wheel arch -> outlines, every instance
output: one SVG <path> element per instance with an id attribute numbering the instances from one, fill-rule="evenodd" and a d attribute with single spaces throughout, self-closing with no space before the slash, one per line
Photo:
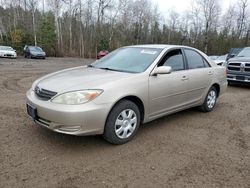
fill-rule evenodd
<path id="1" fill-rule="evenodd" d="M 140 122 L 142 123 L 144 121 L 145 113 L 145 107 L 143 101 L 138 97 L 134 95 L 127 95 L 129 96 L 125 96 L 119 99 L 113 104 L 108 113 L 108 115 L 109 115 L 111 111 L 117 104 L 123 100 L 128 100 L 136 104 L 140 112 Z M 107 117 L 106 120 L 107 122 Z"/>
<path id="2" fill-rule="evenodd" d="M 217 95 L 218 98 L 220 94 L 220 85 L 218 83 L 214 83 L 211 87 L 215 87 L 216 91 L 217 89 L 217 93 L 218 97 Z"/>

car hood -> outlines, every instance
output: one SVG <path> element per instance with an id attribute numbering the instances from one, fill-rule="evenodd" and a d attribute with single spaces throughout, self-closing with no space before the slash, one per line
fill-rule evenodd
<path id="1" fill-rule="evenodd" d="M 8 53 L 15 54 L 15 51 L 9 50 L 0 50 L 0 53 Z"/>
<path id="2" fill-rule="evenodd" d="M 227 61 L 225 60 L 213 60 L 216 64 Z"/>
<path id="3" fill-rule="evenodd" d="M 76 67 L 78 68 L 69 69 L 57 72 L 46 76 L 40 79 L 37 84 L 40 87 L 44 89 L 61 93 L 62 92 L 63 92 L 86 89 L 103 89 L 104 84 L 109 84 L 115 81 L 116 82 L 119 80 L 126 78 L 135 74 L 130 73 L 126 73 L 106 70 L 104 70 L 95 68 L 85 67 Z"/>
<path id="4" fill-rule="evenodd" d="M 35 55 L 40 54 L 45 55 L 45 52 L 41 51 L 30 51 L 30 53 Z"/>
<path id="5" fill-rule="evenodd" d="M 238 56 L 235 57 L 228 60 L 230 62 L 250 62 L 250 57 L 236 57 Z"/>

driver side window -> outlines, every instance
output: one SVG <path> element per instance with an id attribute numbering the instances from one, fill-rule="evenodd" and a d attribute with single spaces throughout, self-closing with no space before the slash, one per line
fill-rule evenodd
<path id="1" fill-rule="evenodd" d="M 175 50 L 171 51 L 166 55 L 158 66 L 168 66 L 172 67 L 172 71 L 178 71 L 183 70 L 185 69 L 184 64 L 184 62 L 182 52 L 179 48 L 178 50 Z"/>

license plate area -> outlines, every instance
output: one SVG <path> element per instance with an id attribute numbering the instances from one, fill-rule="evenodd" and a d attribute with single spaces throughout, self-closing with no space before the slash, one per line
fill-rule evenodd
<path id="1" fill-rule="evenodd" d="M 245 80 L 245 76 L 236 76 L 236 80 L 240 80 L 244 81 Z"/>
<path id="2" fill-rule="evenodd" d="M 26 104 L 27 108 L 27 112 L 29 116 L 31 116 L 34 120 L 37 119 L 37 109 L 36 108 L 31 106 L 32 105 Z"/>

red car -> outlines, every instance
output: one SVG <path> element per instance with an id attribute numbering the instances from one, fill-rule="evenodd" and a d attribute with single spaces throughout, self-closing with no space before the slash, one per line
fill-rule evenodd
<path id="1" fill-rule="evenodd" d="M 106 50 L 103 50 L 101 51 L 97 54 L 97 59 L 99 59 L 105 56 L 110 52 Z"/>

